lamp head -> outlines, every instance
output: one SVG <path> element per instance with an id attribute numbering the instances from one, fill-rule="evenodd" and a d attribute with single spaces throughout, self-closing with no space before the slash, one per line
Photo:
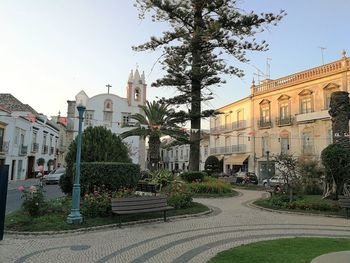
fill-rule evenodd
<path id="1" fill-rule="evenodd" d="M 88 99 L 88 97 L 86 93 L 83 90 L 81 91 L 75 96 L 76 102 L 77 107 L 86 107 Z"/>

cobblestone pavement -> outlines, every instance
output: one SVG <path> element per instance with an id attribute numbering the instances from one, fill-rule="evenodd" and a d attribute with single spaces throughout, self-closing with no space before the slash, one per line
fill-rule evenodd
<path id="1" fill-rule="evenodd" d="M 0 242 L 0 262 L 70 262 L 94 262 L 98 263 L 111 262 L 205 262 L 219 252 L 238 245 L 262 240 L 302 236 L 318 236 L 350 238 L 350 220 L 315 216 L 307 216 L 275 213 L 247 207 L 248 201 L 261 197 L 261 192 L 241 190 L 242 195 L 238 197 L 217 199 L 197 199 L 201 202 L 213 208 L 215 213 L 198 218 L 178 219 L 170 219 L 169 223 L 160 222 L 137 225 L 83 233 L 75 233 L 46 236 L 21 236 L 7 235 L 4 240 Z"/>

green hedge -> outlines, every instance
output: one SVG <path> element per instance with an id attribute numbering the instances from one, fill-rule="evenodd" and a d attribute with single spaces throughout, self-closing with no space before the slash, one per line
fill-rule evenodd
<path id="1" fill-rule="evenodd" d="M 195 171 L 191 171 L 189 172 L 185 172 L 180 175 L 183 180 L 190 183 L 198 181 L 203 181 L 204 177 L 205 175 L 206 177 L 206 173 L 202 172 Z"/>
<path id="2" fill-rule="evenodd" d="M 82 162 L 81 165 L 81 193 L 90 193 L 99 188 L 104 191 L 117 191 L 123 188 L 132 188 L 136 187 L 137 183 L 140 178 L 140 169 L 139 165 L 127 163 L 105 162 Z"/>
<path id="3" fill-rule="evenodd" d="M 232 192 L 232 187 L 230 184 L 214 178 L 206 177 L 205 177 L 203 182 L 196 182 L 189 184 L 189 188 L 192 193 L 203 194 L 219 194 L 228 193 Z"/>

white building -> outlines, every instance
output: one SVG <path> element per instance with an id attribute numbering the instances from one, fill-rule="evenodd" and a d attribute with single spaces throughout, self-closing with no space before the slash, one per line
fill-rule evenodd
<path id="1" fill-rule="evenodd" d="M 139 106 L 146 104 L 146 86 L 144 73 L 140 76 L 139 71 L 136 69 L 135 73 L 131 72 L 128 79 L 126 98 L 108 92 L 90 97 L 83 91 L 79 92 L 87 97 L 87 102 L 84 120 L 83 129 L 90 126 L 103 126 L 110 130 L 117 135 L 134 128 L 132 127 L 133 121 L 129 118 L 133 114 L 139 113 L 143 114 L 143 112 Z M 140 164 L 141 169 L 145 169 L 145 141 L 137 136 L 132 136 L 123 140 L 129 145 L 130 156 L 134 164 Z M 71 141 L 76 137 L 78 128 L 78 113 L 75 101 L 67 101 L 68 105 L 68 111 L 67 140 Z"/>
<path id="2" fill-rule="evenodd" d="M 39 114 L 32 108 L 28 105 L 21 102 L 10 94 L 0 94 L 0 164 L 5 164 L 9 165 L 9 180 L 21 180 L 33 178 L 38 169 L 37 160 L 42 157 L 45 161 L 45 171 L 52 170 L 56 165 L 56 151 L 58 143 L 58 128 L 51 122 L 47 120 L 46 116 Z"/>

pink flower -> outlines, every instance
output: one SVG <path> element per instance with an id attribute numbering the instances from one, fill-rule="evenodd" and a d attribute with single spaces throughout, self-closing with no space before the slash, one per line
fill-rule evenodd
<path id="1" fill-rule="evenodd" d="M 20 185 L 17 189 L 22 192 L 23 191 L 25 190 L 24 186 L 21 185 L 21 187 Z"/>

